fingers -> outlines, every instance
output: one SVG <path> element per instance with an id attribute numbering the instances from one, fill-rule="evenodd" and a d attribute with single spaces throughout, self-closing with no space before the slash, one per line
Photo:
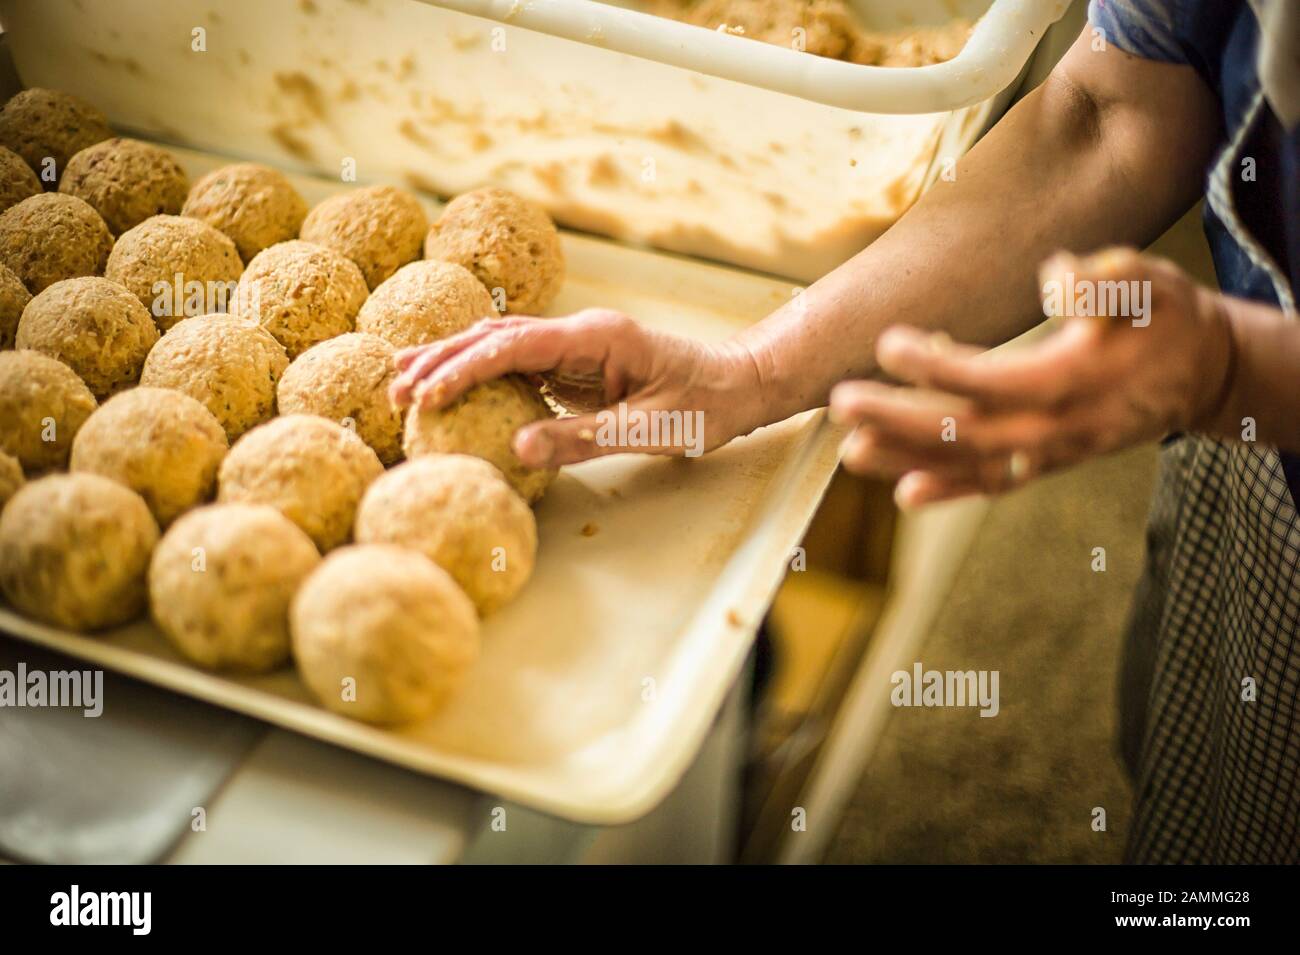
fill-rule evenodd
<path id="1" fill-rule="evenodd" d="M 1074 315 L 1057 332 L 1041 342 L 1005 353 L 988 353 L 969 346 L 952 344 L 944 334 L 929 334 L 908 326 L 896 326 L 883 331 L 875 347 L 880 368 L 904 382 L 959 395 L 986 406 L 1052 407 L 1070 401 L 1073 396 L 1104 386 L 1115 371 L 1106 361 L 1102 349 L 1131 323 L 1092 321 L 1116 308 L 1136 326 L 1144 325 L 1155 300 L 1177 294 L 1189 281 L 1173 263 L 1126 248 L 1115 248 L 1081 258 L 1061 252 L 1044 261 L 1039 271 L 1045 311 Z M 1122 288 L 1107 288 L 1105 283 L 1124 284 Z M 1075 300 L 1078 295 L 1087 295 L 1084 305 Z"/>
<path id="2" fill-rule="evenodd" d="M 885 453 L 866 461 L 844 459 L 850 470 L 897 480 L 895 499 L 899 506 L 905 509 L 939 501 L 977 494 L 996 495 L 1012 491 L 1039 477 L 1076 464 L 1098 453 L 1100 438 L 1092 430 L 1075 422 L 1064 422 L 1049 439 L 1037 445 L 1006 452 L 936 462 L 921 456 L 883 449 Z M 879 466 L 883 461 L 888 467 L 882 470 Z"/>
<path id="3" fill-rule="evenodd" d="M 510 327 L 522 321 L 538 320 L 532 317 L 513 315 L 508 317 L 484 318 L 477 321 L 468 328 L 461 332 L 438 341 L 400 349 L 395 356 L 395 366 L 400 371 L 405 371 L 417 359 L 428 354 L 440 352 L 448 348 L 458 350 L 464 342 L 477 340 L 492 331 Z"/>
<path id="4" fill-rule="evenodd" d="M 1126 279 L 1149 279 L 1157 277 L 1180 276 L 1185 273 L 1171 260 L 1127 246 L 1116 246 L 1103 249 L 1087 255 L 1077 256 L 1064 251 L 1053 254 L 1039 266 L 1039 282 L 1044 285 L 1052 279 L 1060 281 L 1072 273 L 1076 282 L 1081 278 L 1101 280 Z"/>
<path id="5" fill-rule="evenodd" d="M 830 399 L 830 417 L 837 423 L 871 423 L 901 433 L 938 434 L 943 426 L 943 419 L 973 411 L 974 405 L 969 401 L 953 395 L 902 388 L 872 381 L 849 381 L 840 383 L 832 389 Z"/>
<path id="6" fill-rule="evenodd" d="M 902 381 L 959 395 L 980 404 L 998 407 L 1010 405 L 1045 408 L 1061 404 L 1085 379 L 1081 366 L 1101 331 L 1094 322 L 1071 322 L 1042 342 L 997 356 L 970 346 L 956 345 L 911 327 L 897 326 L 884 330 L 877 343 L 877 359 L 881 369 Z"/>
<path id="7" fill-rule="evenodd" d="M 997 494 L 1007 492 L 1039 475 L 1049 464 L 1049 455 L 1044 451 L 1035 449 L 978 455 L 954 455 L 935 451 L 921 452 L 892 445 L 867 429 L 858 429 L 845 440 L 841 462 L 851 473 L 891 480 L 899 480 L 911 474 L 926 474 L 972 488 L 971 493 Z"/>
<path id="8" fill-rule="evenodd" d="M 594 414 L 534 423 L 517 430 L 512 446 L 515 453 L 526 466 L 536 468 L 555 468 L 584 461 L 623 450 L 596 441 L 597 422 Z"/>
<path id="9" fill-rule="evenodd" d="M 844 382 L 833 390 L 831 402 L 832 419 L 840 423 L 849 423 L 874 434 L 878 443 L 918 454 L 937 454 L 946 461 L 1007 453 L 1046 442 L 1061 425 L 1062 415 L 1034 409 L 980 410 L 967 400 L 959 397 L 927 393 L 870 382 Z"/>
<path id="10" fill-rule="evenodd" d="M 1065 314 L 1088 315 L 1103 319 L 1138 319 L 1131 324 L 1144 328 L 1151 309 L 1171 301 L 1180 305 L 1179 300 L 1194 283 L 1186 273 L 1171 260 L 1126 247 L 1117 247 L 1078 257 L 1065 253 L 1056 253 L 1040 265 L 1039 278 L 1045 313 L 1054 314 L 1061 308 Z M 1123 327 L 1123 322 L 1101 322 L 1103 326 Z"/>
<path id="11" fill-rule="evenodd" d="M 897 479 L 911 470 L 940 468 L 952 463 L 952 456 L 939 451 L 923 451 L 894 445 L 876 431 L 866 428 L 856 428 L 845 440 L 841 449 L 841 461 L 845 468 L 853 473 L 880 478 Z"/>
<path id="12" fill-rule="evenodd" d="M 391 384 L 389 390 L 390 400 L 400 408 L 411 403 L 414 389 L 430 372 L 445 360 L 471 346 L 506 325 L 510 320 L 483 320 L 461 333 L 437 342 L 405 349 L 398 353 L 395 360 L 400 373 Z"/>
<path id="13" fill-rule="evenodd" d="M 905 510 L 940 501 L 975 495 L 996 495 L 1012 491 L 1038 476 L 1039 472 L 1028 456 L 1019 454 L 995 459 L 991 458 L 956 466 L 916 467 L 882 475 L 850 466 L 851 471 L 896 479 L 894 495 L 896 505 Z"/>
<path id="14" fill-rule="evenodd" d="M 895 502 L 901 509 L 910 510 L 927 504 L 987 493 L 978 485 L 972 481 L 931 473 L 918 471 L 904 475 L 896 485 L 894 493 Z"/>
<path id="15" fill-rule="evenodd" d="M 552 369 L 562 362 L 566 356 L 586 347 L 583 342 L 572 335 L 571 329 L 544 321 L 507 330 L 495 331 L 432 364 L 413 392 L 413 400 L 422 406 L 434 408 L 445 406 L 476 385 L 510 373 L 538 373 Z"/>
<path id="16" fill-rule="evenodd" d="M 555 468 L 617 453 L 636 453 L 680 456 L 689 450 L 684 444 L 620 443 L 628 437 L 621 436 L 616 426 L 617 411 L 607 408 L 597 412 L 571 417 L 534 422 L 519 429 L 514 436 L 512 447 L 523 464 L 535 468 Z M 628 420 L 635 420 L 636 416 L 658 413 L 648 406 L 632 404 L 623 412 Z"/>
<path id="17" fill-rule="evenodd" d="M 618 350 L 625 355 L 636 351 L 633 340 L 642 333 L 634 321 L 618 312 L 590 309 L 568 317 L 544 319 L 520 317 L 483 321 L 456 336 L 421 348 L 404 351 L 399 359 L 406 366 L 391 388 L 392 399 L 399 404 L 417 402 L 430 407 L 445 406 L 479 383 L 511 373 L 536 374 L 559 369 L 585 373 L 600 372 L 611 354 Z"/>
<path id="18" fill-rule="evenodd" d="M 1079 462 L 1106 450 L 1106 415 L 1098 409 L 1077 409 L 1067 413 L 1001 416 L 989 421 L 977 447 L 969 440 L 958 440 L 945 445 L 912 443 L 872 424 L 858 426 L 846 439 L 842 448 L 842 464 L 851 472 L 900 482 L 896 495 L 901 506 L 908 507 L 969 494 L 1001 494 L 1014 489 L 1044 474 Z"/>
<path id="19" fill-rule="evenodd" d="M 1143 374 L 1159 366 L 1178 341 L 1133 332 L 1148 325 L 1154 307 L 1170 319 L 1192 310 L 1191 282 L 1173 264 L 1126 249 L 1110 249 L 1089 257 L 1055 255 L 1040 268 L 1046 312 L 1070 316 L 1055 333 L 1038 343 L 1004 353 L 990 354 L 908 326 L 886 329 L 876 344 L 880 368 L 912 387 L 895 387 L 873 382 L 844 382 L 831 393 L 832 418 L 856 426 L 843 448 L 843 464 L 853 471 L 898 479 L 896 498 L 905 507 L 971 494 L 1005 492 L 1033 478 L 1168 428 L 1168 375 Z M 1132 321 L 1097 321 L 1097 317 L 1131 317 Z M 1161 326 L 1178 333 L 1178 322 Z"/>

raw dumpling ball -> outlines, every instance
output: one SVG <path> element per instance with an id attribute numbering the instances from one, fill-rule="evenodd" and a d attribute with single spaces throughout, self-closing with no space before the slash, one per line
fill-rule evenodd
<path id="1" fill-rule="evenodd" d="M 292 360 L 317 343 L 351 331 L 357 314 L 368 294 L 364 278 L 355 264 L 340 253 L 320 245 L 294 240 L 273 245 L 255 256 L 241 277 L 233 312 L 244 318 L 258 322 L 284 346 Z"/>
<path id="2" fill-rule="evenodd" d="M 419 257 L 421 241 L 428 227 L 427 218 L 418 200 L 410 193 L 391 186 L 371 186 L 332 196 L 319 204 L 308 213 L 302 225 L 300 238 L 332 248 L 348 257 L 361 269 L 369 288 L 373 290 L 403 265 Z"/>
<path id="3" fill-rule="evenodd" d="M 377 723 L 405 723 L 431 714 L 460 684 L 479 653 L 479 626 L 472 603 L 446 572 L 421 554 L 389 545 L 346 547 L 329 556 L 308 579 L 294 599 L 291 612 L 293 654 L 303 681 L 327 709 L 361 720 Z"/>
<path id="4" fill-rule="evenodd" d="M 112 236 L 99 214 L 82 199 L 57 193 L 45 193 L 23 200 L 0 214 L 0 262 L 14 272 L 32 294 L 36 294 L 55 282 L 69 278 L 103 274 L 113 243 Z"/>
<path id="5" fill-rule="evenodd" d="M 214 504 L 186 513 L 170 527 L 155 551 L 148 572 L 149 601 L 153 620 L 184 657 L 205 667 L 252 671 L 266 671 L 286 661 L 290 651 L 288 612 L 294 593 L 321 560 L 309 537 L 272 507 L 238 504 Z"/>
<path id="6" fill-rule="evenodd" d="M 36 175 L 22 158 L 7 148 L 0 147 L 0 213 L 21 201 L 42 192 L 42 186 Z"/>
<path id="7" fill-rule="evenodd" d="M 118 284 L 101 277 L 84 277 L 64 280 L 53 284 L 33 297 L 24 310 L 16 334 L 16 348 L 39 351 L 63 362 L 73 369 L 100 401 L 138 381 L 147 355 L 159 339 L 158 330 L 148 313 L 138 300 Z"/>
<path id="8" fill-rule="evenodd" d="M 424 247 L 425 257 L 459 264 L 470 270 L 493 295 L 504 294 L 503 312 L 540 315 L 555 299 L 564 280 L 565 264 L 559 236 L 554 223 L 540 205 L 502 188 L 489 187 L 462 194 L 449 203 L 430 229 Z"/>
<path id="9" fill-rule="evenodd" d="M 306 203 L 281 172 L 263 165 L 251 163 L 237 163 L 218 168 L 201 177 L 192 187 L 182 209 L 182 215 L 201 220 L 225 234 L 234 242 L 243 261 L 248 264 L 261 250 L 297 237 L 307 211 Z"/>
<path id="10" fill-rule="evenodd" d="M 175 389 L 199 401 L 216 417 L 232 442 L 250 428 L 268 419 L 275 413 L 275 386 L 289 362 L 284 349 L 269 333 L 255 323 L 218 314 L 186 319 L 178 323 L 162 337 L 146 359 L 140 381 L 143 386 Z"/>
<path id="11" fill-rule="evenodd" d="M 458 265 L 443 262 L 419 261 L 404 266 L 377 288 L 363 304 L 357 318 L 357 330 L 382 337 L 396 348 L 404 348 L 435 341 L 462 331 L 482 318 L 497 316 L 491 296 L 469 271 Z"/>
<path id="12" fill-rule="evenodd" d="M 494 465 L 521 496 L 531 504 L 539 500 L 558 472 L 551 469 L 537 470 L 526 467 L 513 452 L 512 441 L 517 430 L 531 422 L 552 418 L 551 411 L 537 390 L 516 376 L 507 376 L 480 384 L 443 409 L 422 408 L 417 402 L 407 414 L 403 449 L 408 458 L 441 453 L 460 453 L 482 458 Z"/>
<path id="13" fill-rule="evenodd" d="M 8 267 L 0 263 L 0 350 L 13 348 L 15 343 L 17 327 L 23 310 L 32 297 L 20 280 Z"/>
<path id="14" fill-rule="evenodd" d="M 151 216 L 179 213 L 188 188 L 188 179 L 178 163 L 166 150 L 139 140 L 116 137 L 86 148 L 73 156 L 60 179 L 59 192 L 83 199 L 96 210 L 114 235 L 120 235 Z"/>
<path id="15" fill-rule="evenodd" d="M 20 92 L 7 101 L 0 110 L 0 144 L 21 156 L 42 181 L 47 189 L 54 189 L 57 181 L 48 175 L 61 176 L 68 162 L 77 152 L 113 136 L 103 112 L 81 99 L 63 92 L 42 88 L 33 88 Z M 46 162 L 53 159 L 54 167 L 51 171 Z"/>
<path id="16" fill-rule="evenodd" d="M 536 524 L 531 509 L 506 483 L 497 469 L 478 458 L 458 454 L 429 456 L 400 464 L 374 483 L 363 498 L 356 520 L 355 536 L 358 543 L 387 543 L 420 551 L 451 574 L 484 616 L 507 603 L 524 586 L 533 571 L 537 542 Z"/>
<path id="17" fill-rule="evenodd" d="M 357 507 L 368 485 L 384 471 L 376 454 L 350 430 L 316 415 L 289 415 L 275 419 L 250 431 L 234 445 L 219 470 L 219 502 L 265 504 L 276 508 L 307 533 L 323 553 L 349 540 Z"/>
<path id="18" fill-rule="evenodd" d="M 0 513 L 0 587 L 14 608 L 35 619 L 72 630 L 94 630 L 124 623 L 137 617 L 145 607 L 147 564 L 160 532 L 142 498 L 114 481 L 92 474 L 58 474 L 39 479 L 21 487 Z"/>
<path id="19" fill-rule="evenodd" d="M 17 458 L 3 451 L 0 451 L 0 511 L 4 506 L 24 484 L 25 479 L 22 468 Z"/>
<path id="20" fill-rule="evenodd" d="M 96 400 L 83 381 L 66 364 L 34 351 L 22 350 L 0 352 L 0 449 L 17 458 L 28 474 L 65 467 L 76 434 L 96 407 Z"/>
<path id="21" fill-rule="evenodd" d="M 166 527 L 183 512 L 211 498 L 215 487 L 217 470 L 228 448 L 225 432 L 210 411 L 194 399 L 180 392 L 143 386 L 129 390 L 109 399 L 90 416 L 73 441 L 70 465 L 74 472 L 91 472 L 116 480 L 140 494 L 161 527 Z"/>
<path id="22" fill-rule="evenodd" d="M 199 220 L 175 215 L 154 215 L 120 235 L 107 260 L 104 276 L 130 289 L 151 314 L 161 330 L 166 331 L 181 319 L 227 311 L 244 266 L 232 241 L 223 234 Z"/>
<path id="23" fill-rule="evenodd" d="M 381 338 L 363 333 L 349 333 L 320 343 L 309 349 L 292 362 L 281 378 L 277 390 L 277 405 L 281 414 L 309 414 L 324 417 L 354 431 L 358 437 L 371 447 L 384 465 L 391 465 L 402 458 L 402 416 L 388 400 L 388 389 L 396 374 L 393 348 Z"/>

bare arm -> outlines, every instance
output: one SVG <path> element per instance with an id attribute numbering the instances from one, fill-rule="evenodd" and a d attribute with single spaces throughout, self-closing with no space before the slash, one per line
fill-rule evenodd
<path id="1" fill-rule="evenodd" d="M 947 331 L 960 340 L 989 344 L 1010 338 L 1040 318 L 1035 279 L 1037 265 L 1055 249 L 1089 250 L 1113 242 L 1141 244 L 1155 238 L 1199 197 L 1219 122 L 1214 97 L 1191 68 L 1142 60 L 1114 48 L 1094 53 L 1086 30 L 1044 84 L 1019 103 L 957 166 L 955 182 L 940 182 L 881 239 L 819 281 L 796 300 L 720 347 L 644 328 L 626 315 L 595 309 L 562 318 L 511 317 L 479 323 L 461 335 L 402 353 L 392 394 L 395 402 L 444 406 L 478 382 L 513 372 L 599 376 L 602 403 L 625 402 L 632 408 L 702 411 L 707 448 L 826 402 L 836 381 L 874 374 L 876 339 L 885 327 L 900 323 Z M 530 466 L 553 466 L 628 449 L 596 444 L 591 414 L 527 426 L 516 435 L 515 451 Z M 680 447 L 634 449 L 680 455 Z"/>
<path id="2" fill-rule="evenodd" d="M 1147 245 L 1202 195 L 1205 171 L 1218 130 L 1217 101 L 1191 68 L 1145 61 L 1113 47 L 1094 53 L 1086 30 L 1044 83 L 1025 98 L 957 164 L 955 182 L 940 181 L 879 240 L 811 287 L 802 297 L 742 334 L 740 339 L 756 357 L 763 398 L 761 417 L 770 422 L 827 402 L 830 387 L 842 379 L 867 377 L 875 372 L 875 338 L 884 327 L 897 323 L 950 332 L 955 339 L 988 346 L 1011 338 L 1043 318 L 1035 279 L 1038 264 L 1059 248 L 1085 253 L 1107 244 Z"/>

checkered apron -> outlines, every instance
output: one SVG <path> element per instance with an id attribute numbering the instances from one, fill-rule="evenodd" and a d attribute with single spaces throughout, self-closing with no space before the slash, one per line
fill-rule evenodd
<path id="1" fill-rule="evenodd" d="M 1244 444 L 1229 444 L 1188 436 L 1165 448 L 1149 529 L 1148 575 L 1140 589 L 1127 663 L 1141 667 L 1135 645 L 1149 648 L 1150 683 L 1145 702 L 1145 725 L 1135 769 L 1135 809 L 1126 856 L 1129 861 L 1177 863 L 1300 863 L 1300 520 L 1276 452 Z"/>
<path id="2" fill-rule="evenodd" d="M 1148 558 L 1130 622 L 1121 679 L 1121 745 L 1134 777 L 1135 803 L 1126 856 L 1128 861 L 1158 863 L 1300 863 L 1300 519 L 1277 452 L 1249 443 L 1225 443 L 1197 436 L 1183 436 L 1165 445 L 1148 531 Z M 1290 284 L 1239 223 L 1226 179 L 1253 119 L 1246 122 L 1211 176 L 1208 201 L 1254 262 L 1270 278 L 1284 309 L 1295 312 Z"/>

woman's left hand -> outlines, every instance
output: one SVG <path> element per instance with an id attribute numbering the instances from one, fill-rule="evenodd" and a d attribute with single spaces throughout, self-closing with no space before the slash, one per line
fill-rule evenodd
<path id="1" fill-rule="evenodd" d="M 831 392 L 832 419 L 856 426 L 844 444 L 844 464 L 849 470 L 897 480 L 895 498 L 904 508 L 976 493 L 1002 493 L 1047 472 L 1176 431 L 1192 429 L 1213 412 L 1225 392 L 1231 373 L 1232 337 L 1217 294 L 1198 285 L 1172 263 L 1126 250 L 1110 250 L 1084 259 L 1062 254 L 1051 258 L 1039 272 L 1046 308 L 1058 301 L 1065 304 L 1064 326 L 1040 343 L 995 355 L 902 325 L 885 330 L 876 344 L 880 369 L 914 388 L 867 381 L 844 381 Z M 1075 298 L 1090 289 L 1097 308 L 1086 318 L 1087 304 Z M 1106 300 L 1122 304 L 1127 290 L 1127 309 L 1105 309 Z"/>

